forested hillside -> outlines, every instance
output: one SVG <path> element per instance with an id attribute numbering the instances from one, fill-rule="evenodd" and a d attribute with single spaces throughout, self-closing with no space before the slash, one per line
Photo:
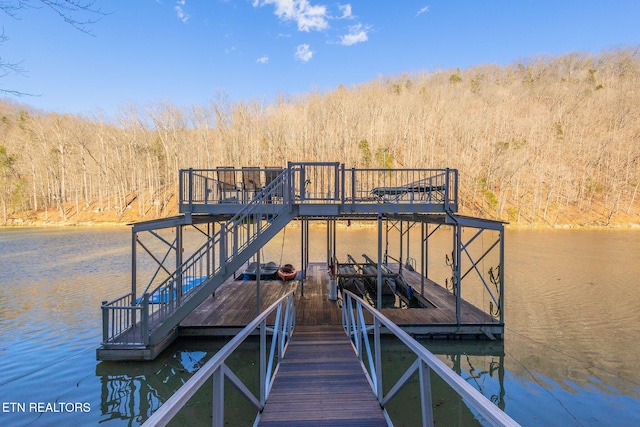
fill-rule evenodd
<path id="1" fill-rule="evenodd" d="M 192 167 L 285 165 L 287 161 L 339 161 L 350 167 L 447 167 L 460 169 L 461 213 L 505 220 L 515 224 L 540 226 L 640 224 L 640 47 L 611 50 L 597 55 L 575 54 L 526 60 L 507 66 L 483 65 L 464 70 L 449 70 L 385 77 L 354 87 L 340 87 L 328 93 L 311 93 L 265 103 L 257 101 L 229 102 L 221 95 L 206 105 L 179 107 L 166 102 L 120 110 L 117 118 L 85 117 L 38 112 L 6 100 L 0 103 L 0 223 L 13 224 L 35 221 L 131 221 L 175 214 L 178 169 Z"/>

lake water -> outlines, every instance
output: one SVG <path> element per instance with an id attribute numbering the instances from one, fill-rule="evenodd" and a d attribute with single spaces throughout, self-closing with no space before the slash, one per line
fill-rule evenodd
<path id="1" fill-rule="evenodd" d="M 505 242 L 506 330 L 503 343 L 423 340 L 422 343 L 523 426 L 555 425 L 560 426 L 640 426 L 640 231 L 571 230 L 543 231 L 507 230 Z M 0 229 L 0 411 L 0 425 L 103 425 L 108 426 L 139 425 L 225 343 L 218 340 L 180 339 L 153 362 L 108 363 L 95 361 L 95 350 L 101 339 L 100 302 L 125 294 L 130 286 L 130 230 L 126 228 Z M 342 246 L 337 255 L 351 247 L 355 253 L 367 246 L 374 256 L 376 233 L 370 229 L 353 227 L 337 231 Z M 441 425 L 466 424 L 469 414 L 464 405 L 451 404 L 453 398 L 443 397 L 436 403 Z M 203 390 L 179 419 L 188 425 L 209 424 L 210 415 L 197 402 L 211 403 L 210 390 Z M 263 259 L 280 260 L 284 247 L 298 249 L 299 244 L 294 230 L 267 248 Z M 237 374 L 255 362 L 255 343 L 249 342 L 230 362 Z M 325 230 L 312 228 L 312 260 L 324 261 Z M 228 412 L 233 425 L 251 421 L 242 404 Z M 415 418 L 405 407 L 392 409 L 404 417 L 397 425 L 414 425 Z M 394 365 L 404 358 L 402 348 L 385 355 Z"/>

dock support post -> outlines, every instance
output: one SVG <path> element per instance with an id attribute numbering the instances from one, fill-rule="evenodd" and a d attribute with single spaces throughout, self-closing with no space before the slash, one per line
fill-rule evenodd
<path id="1" fill-rule="evenodd" d="M 454 239 L 453 274 L 454 288 L 456 299 L 456 323 L 459 327 L 461 323 L 461 267 L 461 261 L 462 229 L 461 225 L 455 222 L 453 231 Z"/>
<path id="2" fill-rule="evenodd" d="M 428 275 L 427 264 L 428 266 L 428 234 L 425 238 L 425 225 L 428 233 L 428 225 L 423 222 L 421 224 L 421 243 L 422 241 L 421 248 L 421 289 L 420 294 L 424 297 L 424 289 L 425 279 Z"/>
<path id="3" fill-rule="evenodd" d="M 400 239 L 399 250 L 399 261 L 398 259 L 399 265 L 399 272 L 402 273 L 402 267 L 403 253 L 404 237 L 403 226 L 403 222 L 401 219 L 399 222 Z"/>
<path id="4" fill-rule="evenodd" d="M 305 246 L 304 259 L 305 257 L 304 266 L 304 276 L 306 280 L 309 262 L 309 220 L 307 219 L 304 221 L 305 225 Z"/>
<path id="5" fill-rule="evenodd" d="M 182 275 L 180 271 L 180 266 L 182 265 L 183 245 L 182 229 L 182 225 L 178 224 L 176 227 L 176 238 L 175 271 L 177 272 L 176 281 L 176 288 L 177 300 L 176 302 L 178 306 L 181 304 L 183 289 L 183 279 Z"/>
<path id="6" fill-rule="evenodd" d="M 505 303 L 504 292 L 504 279 L 505 275 L 504 266 L 504 225 L 499 232 L 500 246 L 500 252 L 499 257 L 500 261 L 500 278 L 499 282 L 500 290 L 500 308 L 500 324 L 504 325 L 504 307 Z"/>
<path id="7" fill-rule="evenodd" d="M 377 265 L 377 300 L 376 305 L 378 310 L 382 310 L 382 290 L 383 286 L 382 281 L 382 271 L 381 267 L 382 261 L 382 215 L 378 213 L 378 234 L 377 238 L 378 242 Z"/>
<path id="8" fill-rule="evenodd" d="M 132 295 L 131 304 L 132 306 L 136 303 L 137 293 L 136 291 L 137 283 L 136 279 L 137 275 L 136 266 L 137 262 L 136 258 L 137 240 L 137 232 L 133 232 L 132 237 L 132 254 L 131 277 L 131 291 Z M 135 325 L 137 321 L 136 316 L 136 309 L 132 308 L 131 313 L 132 323 L 130 324 Z"/>
<path id="9" fill-rule="evenodd" d="M 327 229 L 326 239 L 327 251 L 327 258 L 326 260 L 328 265 L 331 265 L 331 261 L 333 257 L 332 253 L 331 252 L 331 220 L 329 219 L 328 218 L 326 223 Z"/>
<path id="10" fill-rule="evenodd" d="M 301 267 L 301 272 L 300 276 L 301 278 L 300 284 L 301 282 L 301 293 L 304 297 L 304 281 L 306 272 L 305 271 L 304 259 L 305 259 L 304 255 L 305 245 L 305 222 L 304 218 L 301 218 L 301 249 L 300 253 L 301 257 L 300 263 Z"/>

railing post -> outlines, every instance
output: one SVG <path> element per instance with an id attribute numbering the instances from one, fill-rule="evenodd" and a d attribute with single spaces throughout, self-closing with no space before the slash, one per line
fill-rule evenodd
<path id="1" fill-rule="evenodd" d="M 193 208 L 193 169 L 189 167 L 188 176 L 188 198 L 189 212 L 192 212 Z M 181 193 L 181 201 L 183 195 Z M 182 189 L 182 185 L 180 188 Z"/>
<path id="2" fill-rule="evenodd" d="M 340 187 L 341 189 L 341 193 L 340 200 L 342 205 L 344 205 L 345 201 L 345 194 L 346 186 L 345 179 L 346 175 L 345 174 L 345 166 L 344 164 L 345 163 L 341 164 L 341 183 Z"/>
<path id="3" fill-rule="evenodd" d="M 295 201 L 295 171 L 293 163 L 289 161 L 287 171 L 285 194 L 286 192 L 286 199 L 284 202 L 288 205 L 290 212 L 293 210 L 293 205 Z"/>
<path id="4" fill-rule="evenodd" d="M 453 173 L 454 173 L 454 200 L 457 205 L 458 203 L 458 171 L 456 168 Z"/>
<path id="5" fill-rule="evenodd" d="M 217 427 L 223 427 L 224 425 L 224 364 L 221 364 L 213 373 L 212 377 L 213 381 L 213 395 L 212 418 L 212 426 Z"/>
<path id="6" fill-rule="evenodd" d="M 149 295 L 146 291 L 142 296 L 141 315 L 141 340 L 144 345 L 149 345 L 149 331 L 148 327 L 149 311 Z"/>
<path id="7" fill-rule="evenodd" d="M 260 346 L 259 353 L 260 361 L 259 359 L 260 373 L 260 402 L 263 406 L 266 402 L 267 394 L 267 380 L 266 375 L 267 363 L 266 359 L 267 355 L 266 344 L 266 319 L 261 322 L 260 327 Z"/>
<path id="8" fill-rule="evenodd" d="M 102 301 L 102 316 L 103 338 L 103 343 L 107 343 L 109 339 L 108 335 L 109 321 L 109 310 L 107 306 L 105 305 L 109 302 L 107 301 Z"/>
<path id="9" fill-rule="evenodd" d="M 379 402 L 381 402 L 383 398 L 382 373 L 381 352 L 380 327 L 380 322 L 377 317 L 374 317 L 374 352 L 375 362 L 376 390 L 376 396 Z"/>
<path id="10" fill-rule="evenodd" d="M 445 168 L 445 175 L 444 196 L 444 206 L 445 212 L 449 212 L 449 203 L 450 181 L 449 168 Z"/>
<path id="11" fill-rule="evenodd" d="M 434 426 L 434 422 L 432 398 L 432 394 L 430 378 L 430 367 L 422 360 L 420 360 L 419 373 L 421 394 L 420 392 L 422 415 L 422 426 Z"/>
<path id="12" fill-rule="evenodd" d="M 335 177 L 335 181 L 334 200 L 341 200 L 340 194 L 343 192 L 341 190 L 342 186 L 340 182 L 340 163 L 336 162 L 334 170 Z"/>
<path id="13" fill-rule="evenodd" d="M 221 273 L 225 274 L 226 270 L 226 264 L 227 242 L 227 229 L 226 224 L 221 224 L 220 235 L 219 261 L 220 269 Z"/>
<path id="14" fill-rule="evenodd" d="M 351 187 L 352 187 L 351 191 L 352 211 L 355 210 L 356 194 L 356 172 L 355 168 L 351 168 Z"/>

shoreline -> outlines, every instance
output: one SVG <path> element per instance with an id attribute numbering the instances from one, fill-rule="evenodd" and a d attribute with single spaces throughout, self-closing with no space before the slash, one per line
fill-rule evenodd
<path id="1" fill-rule="evenodd" d="M 142 222 L 147 220 L 131 221 L 36 221 L 23 221 L 18 223 L 0 224 L 0 229 L 41 228 L 68 228 L 72 227 L 93 228 L 118 228 L 129 227 L 138 222 Z M 555 225 L 539 224 L 527 224 L 511 223 L 505 222 L 505 230 L 607 230 L 640 230 L 640 223 L 618 223 L 606 225 L 588 224 L 559 224 Z M 375 224 L 367 224 L 363 221 L 359 222 L 355 221 L 355 224 L 347 225 L 345 220 L 338 220 L 338 226 L 375 227 Z"/>

